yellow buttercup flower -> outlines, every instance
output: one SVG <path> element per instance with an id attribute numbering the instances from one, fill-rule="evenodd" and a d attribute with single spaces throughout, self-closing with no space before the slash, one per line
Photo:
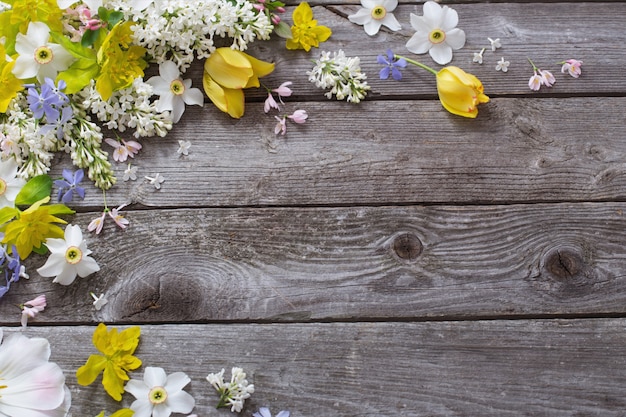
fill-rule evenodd
<path id="1" fill-rule="evenodd" d="M 301 2 L 294 11 L 292 16 L 294 24 L 291 28 L 292 38 L 287 40 L 286 44 L 286 48 L 290 50 L 303 49 L 308 52 L 313 47 L 319 47 L 319 43 L 326 41 L 330 37 L 332 33 L 331 29 L 325 26 L 317 26 L 317 20 L 313 20 L 313 12 L 310 6 L 307 2 Z"/>
<path id="2" fill-rule="evenodd" d="M 445 109 L 454 114 L 465 117 L 474 118 L 478 115 L 478 104 L 489 102 L 489 97 L 484 94 L 483 86 L 480 80 L 476 77 L 455 66 L 448 66 L 440 70 L 436 75 L 439 98 Z"/>
<path id="3" fill-rule="evenodd" d="M 105 101 L 109 99 L 113 92 L 130 86 L 136 78 L 143 77 L 144 75 L 143 69 L 147 66 L 147 62 L 143 59 L 147 49 L 136 45 L 131 45 L 132 39 L 132 27 L 135 23 L 131 21 L 118 23 L 107 35 L 97 54 L 97 61 L 101 68 L 96 83 L 96 89 Z"/>
<path id="4" fill-rule="evenodd" d="M 6 61 L 6 52 L 4 47 L 0 42 L 0 113 L 5 113 L 11 101 L 16 97 L 17 93 L 23 89 L 23 81 L 16 78 L 12 71 L 15 61 Z"/>
<path id="5" fill-rule="evenodd" d="M 71 214 L 75 212 L 62 204 L 48 205 L 42 205 L 50 201 L 49 196 L 38 201 L 22 212 L 18 212 L 16 218 L 3 226 L 0 230 L 4 232 L 4 237 L 1 242 L 11 247 L 14 244 L 21 259 L 26 259 L 34 249 L 39 249 L 44 241 L 48 238 L 61 238 L 65 235 L 63 229 L 52 223 L 59 223 L 66 224 L 67 222 L 55 216 L 59 214 Z"/>
<path id="6" fill-rule="evenodd" d="M 102 384 L 109 395 L 116 400 L 120 402 L 124 391 L 124 382 L 129 380 L 127 373 L 140 367 L 143 362 L 133 355 L 139 343 L 140 329 L 137 325 L 119 332 L 114 328 L 108 331 L 106 324 L 100 323 L 93 334 L 93 344 L 103 355 L 90 355 L 86 363 L 77 370 L 76 375 L 79 384 L 84 386 L 92 384 L 99 374 L 103 372 Z"/>
<path id="7" fill-rule="evenodd" d="M 259 78 L 269 74 L 274 70 L 275 64 L 259 60 L 243 52 L 226 47 L 222 47 L 213 52 L 205 62 L 203 80 L 204 90 L 211 101 L 222 111 L 227 113 L 234 118 L 239 118 L 244 115 L 245 99 L 242 89 L 260 86 Z"/>

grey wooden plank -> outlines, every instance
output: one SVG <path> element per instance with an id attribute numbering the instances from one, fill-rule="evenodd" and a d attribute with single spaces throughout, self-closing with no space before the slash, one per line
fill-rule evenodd
<path id="1" fill-rule="evenodd" d="M 305 108 L 311 116 L 305 125 L 291 124 L 286 136 L 276 136 L 273 131 L 276 120 L 263 112 L 261 104 L 248 105 L 248 116 L 235 122 L 212 107 L 189 109 L 169 137 L 144 140 L 144 150 L 131 162 L 139 168 L 139 180 L 121 182 L 126 163 L 115 164 L 120 181 L 107 195 L 113 206 L 123 202 L 155 207 L 326 205 L 444 203 L 495 203 L 624 199 L 626 187 L 624 131 L 626 98 L 607 97 L 598 101 L 597 111 L 588 111 L 590 98 L 495 99 L 483 106 L 477 119 L 471 120 L 448 114 L 437 101 L 374 101 L 355 106 L 344 103 L 299 102 L 290 104 L 289 109 Z M 76 206 L 96 208 L 102 204 L 102 193 L 92 186 L 85 201 L 72 202 Z M 143 177 L 158 172 L 167 179 L 158 191 Z M 68 155 L 60 155 L 51 174 L 60 175 L 62 168 L 72 166 Z M 191 140 L 190 154 L 184 158 L 176 154 L 179 139 Z"/>
<path id="2" fill-rule="evenodd" d="M 275 413 L 281 409 L 290 409 L 293 417 L 316 416 L 509 416 L 530 415 L 553 416 L 621 416 L 626 405 L 623 394 L 626 384 L 626 372 L 624 319 L 597 319 L 593 320 L 497 321 L 413 323 L 260 324 L 143 326 L 137 355 L 145 366 L 161 366 L 169 373 L 180 371 L 187 373 L 192 381 L 187 390 L 197 399 L 195 412 L 201 415 L 231 415 L 229 411 L 215 412 L 217 397 L 205 379 L 207 373 L 238 365 L 246 371 L 255 391 L 241 415 L 248 417 L 260 406 L 270 406 Z M 98 380 L 90 387 L 78 387 L 74 372 L 95 350 L 91 344 L 92 327 L 37 327 L 26 330 L 28 337 L 41 336 L 50 339 L 53 358 L 66 372 L 67 383 L 73 393 L 73 416 L 97 415 L 104 407 L 110 412 L 134 399 L 127 393 L 120 404 L 107 397 Z M 134 378 L 141 378 L 142 369 L 130 375 Z"/>
<path id="3" fill-rule="evenodd" d="M 623 30 L 623 18 L 626 14 L 626 4 L 622 2 L 530 2 L 456 4 L 447 2 L 459 13 L 459 27 L 466 32 L 466 45 L 454 53 L 454 58 L 450 65 L 456 65 L 475 75 L 483 82 L 487 95 L 517 95 L 539 97 L 546 95 L 592 94 L 613 95 L 626 93 L 626 76 L 622 70 L 625 58 L 624 49 L 626 34 Z M 422 5 L 413 3 L 399 5 L 394 14 L 403 26 L 402 30 L 393 32 L 384 28 L 374 37 L 367 36 L 362 27 L 348 21 L 347 16 L 359 10 L 357 4 L 334 3 L 312 7 L 319 24 L 330 27 L 333 31 L 331 38 L 310 52 L 286 50 L 284 40 L 275 36 L 272 40 L 252 43 L 248 52 L 260 58 L 276 62 L 276 71 L 263 80 L 267 85 L 273 86 L 287 80 L 293 81 L 294 99 L 325 100 L 321 91 L 308 81 L 306 74 L 312 67 L 311 59 L 316 59 L 322 51 L 335 51 L 341 49 L 349 56 L 358 56 L 372 88 L 368 99 L 391 97 L 436 98 L 433 75 L 414 66 L 404 71 L 404 79 L 400 82 L 379 79 L 378 74 L 381 67 L 376 60 L 377 55 L 384 54 L 389 47 L 396 53 L 418 60 L 437 69 L 443 68 L 426 55 L 414 55 L 404 47 L 415 31 L 410 24 L 410 13 L 422 14 Z M 528 89 L 528 81 L 533 72 L 527 58 L 532 59 L 540 68 L 553 71 L 558 78 L 554 87 L 535 92 Z M 560 74 L 560 62 L 571 57 L 584 60 L 582 79 L 574 79 L 566 74 Z M 495 52 L 486 50 L 482 66 L 472 62 L 473 54 L 490 45 L 488 37 L 501 39 L 502 47 Z M 496 62 L 503 57 L 512 62 L 506 74 L 495 70 Z M 200 86 L 202 66 L 197 65 L 190 70 L 191 78 Z M 264 89 L 250 89 L 248 95 L 259 99 L 266 95 Z M 294 8 L 289 7 L 284 20 L 291 24 L 291 14 Z"/>
<path id="4" fill-rule="evenodd" d="M 219 209 L 188 209 L 133 211 L 126 214 L 131 223 L 126 232 L 118 231 L 110 221 L 100 237 L 88 236 L 88 244 L 102 271 L 64 287 L 38 276 L 36 270 L 46 258 L 33 255 L 29 260 L 30 281 L 15 283 L 0 304 L 0 322 L 8 325 L 19 323 L 19 310 L 15 306 L 45 292 L 50 306 L 36 318 L 38 323 L 153 322 L 364 320 L 387 320 L 539 316 L 591 316 L 625 314 L 626 299 L 625 203 L 579 204 L 548 204 L 472 207 L 437 206 L 318 208 Z M 90 292 L 106 294 L 110 301 L 100 312 L 93 309 Z M 86 213 L 70 220 L 84 229 L 95 213 Z"/>

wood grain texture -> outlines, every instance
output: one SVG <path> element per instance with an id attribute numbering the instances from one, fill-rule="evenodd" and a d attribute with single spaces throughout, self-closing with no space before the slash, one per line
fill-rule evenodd
<path id="1" fill-rule="evenodd" d="M 196 413 L 201 416 L 232 416 L 228 410 L 215 411 L 217 396 L 205 379 L 207 374 L 225 368 L 227 378 L 232 366 L 243 367 L 256 389 L 241 416 L 248 417 L 261 406 L 270 406 L 273 412 L 289 408 L 293 417 L 320 416 L 354 417 L 359 416 L 545 416 L 622 416 L 626 405 L 623 393 L 626 386 L 626 360 L 622 352 L 626 339 L 624 319 L 536 321 L 494 321 L 411 323 L 179 325 L 143 326 L 140 344 L 136 354 L 143 362 L 143 369 L 130 374 L 134 378 L 140 378 L 146 366 L 162 366 L 168 373 L 183 371 L 191 377 L 191 384 L 186 388 L 196 399 Z M 74 416 L 94 416 L 104 408 L 113 413 L 121 405 L 107 397 L 98 380 L 92 386 L 81 387 L 76 384 L 75 372 L 95 350 L 91 344 L 92 327 L 30 328 L 25 334 L 49 338 L 52 348 L 52 357 L 66 372 L 66 381 L 72 391 Z M 126 393 L 121 404 L 129 406 L 134 397 Z"/>
<path id="2" fill-rule="evenodd" d="M 249 105 L 250 116 L 234 121 L 213 108 L 190 108 L 172 133 L 166 137 L 144 141 L 144 148 L 133 164 L 139 167 L 138 181 L 121 182 L 107 194 L 110 205 L 130 203 L 151 207 L 339 205 L 417 203 L 496 203 L 609 200 L 626 198 L 625 145 L 624 134 L 626 98 L 603 98 L 600 105 L 603 117 L 587 110 L 589 98 L 495 99 L 482 108 L 477 120 L 466 119 L 446 113 L 437 101 L 373 101 L 354 106 L 343 103 L 298 103 L 289 108 L 307 108 L 311 119 L 304 125 L 290 124 L 287 136 L 276 136 L 273 131 L 276 122 L 272 116 L 263 113 L 261 104 Z M 101 193 L 93 187 L 85 200 L 72 203 L 96 210 L 102 203 Z M 161 190 L 157 190 L 143 177 L 157 172 L 166 178 Z M 193 144 L 187 157 L 177 156 L 178 139 L 190 140 Z M 57 175 L 70 164 L 69 155 L 62 155 L 52 172 Z M 127 164 L 116 164 L 120 178 Z"/>
<path id="3" fill-rule="evenodd" d="M 129 211 L 130 227 L 125 233 L 115 229 L 111 221 L 101 236 L 87 240 L 102 270 L 65 288 L 37 275 L 35 269 L 44 263 L 44 257 L 29 258 L 30 281 L 14 285 L 0 304 L 1 322 L 10 325 L 19 322 L 17 305 L 43 292 L 48 296 L 50 308 L 36 318 L 39 323 L 143 322 L 364 320 L 427 319 L 456 318 L 624 314 L 626 303 L 626 253 L 623 235 L 626 226 L 625 203 L 592 203 L 475 207 L 438 206 L 434 207 L 213 209 Z M 110 301 L 99 313 L 93 309 L 89 292 L 106 293 Z M 72 221 L 84 228 L 95 214 L 80 214 Z"/>

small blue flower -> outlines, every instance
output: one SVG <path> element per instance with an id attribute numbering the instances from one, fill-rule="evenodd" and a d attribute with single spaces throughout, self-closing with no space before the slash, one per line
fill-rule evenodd
<path id="1" fill-rule="evenodd" d="M 5 271 L 7 276 L 7 280 L 9 283 L 18 282 L 21 276 L 29 277 L 25 273 L 25 269 L 22 264 L 15 245 L 12 245 L 12 252 L 15 257 L 11 257 L 7 253 L 6 258 L 8 261 L 7 269 Z M 12 274 L 8 273 L 12 272 Z"/>
<path id="2" fill-rule="evenodd" d="M 258 412 L 254 413 L 253 412 L 253 417 L 272 417 L 269 408 L 265 407 L 260 407 Z M 275 417 L 290 417 L 290 412 L 288 411 L 283 410 L 278 413 Z"/>
<path id="3" fill-rule="evenodd" d="M 59 187 L 58 200 L 66 204 L 72 200 L 74 194 L 78 194 L 83 200 L 85 196 L 85 189 L 77 185 L 84 179 L 84 173 L 83 169 L 79 169 L 73 173 L 69 169 L 64 169 L 62 174 L 64 179 L 54 181 L 55 186 Z"/>
<path id="4" fill-rule="evenodd" d="M 402 79 L 402 74 L 399 68 L 404 68 L 408 65 L 406 61 L 403 57 L 397 60 L 394 59 L 394 54 L 391 49 L 387 49 L 387 57 L 382 55 L 378 55 L 377 60 L 378 63 L 386 66 L 381 69 L 379 74 L 381 79 L 388 79 L 390 74 L 393 78 L 393 79 L 398 81 Z"/>

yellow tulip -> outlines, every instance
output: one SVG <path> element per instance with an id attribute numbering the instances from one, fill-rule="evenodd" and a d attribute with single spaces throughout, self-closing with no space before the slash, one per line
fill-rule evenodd
<path id="1" fill-rule="evenodd" d="M 243 52 L 226 47 L 222 47 L 213 52 L 205 62 L 204 67 L 203 84 L 205 92 L 211 101 L 222 111 L 227 113 L 234 118 L 239 118 L 244 115 L 245 99 L 242 89 L 260 86 L 259 78 L 269 74 L 274 70 L 275 64 L 259 60 Z"/>
<path id="2" fill-rule="evenodd" d="M 475 118 L 478 113 L 478 104 L 489 102 L 489 97 L 483 93 L 483 86 L 480 80 L 476 77 L 455 66 L 449 66 L 442 69 L 436 74 L 437 86 L 440 101 L 446 110 L 456 115 L 471 118 Z"/>

